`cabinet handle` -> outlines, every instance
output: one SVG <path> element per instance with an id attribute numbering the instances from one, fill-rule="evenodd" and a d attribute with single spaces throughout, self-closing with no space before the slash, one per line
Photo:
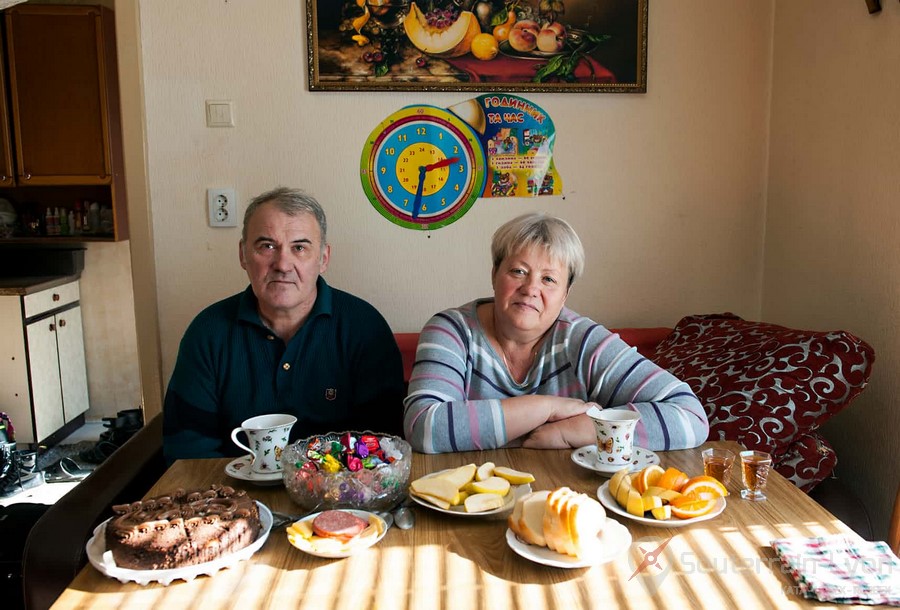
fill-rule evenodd
<path id="1" fill-rule="evenodd" d="M 56 329 L 54 324 L 52 323 L 50 323 L 49 326 L 49 330 L 50 332 L 54 332 Z"/>
<path id="2" fill-rule="evenodd" d="M 60 295 L 56 293 L 53 293 L 52 296 L 52 300 L 55 302 L 60 300 Z"/>
<path id="3" fill-rule="evenodd" d="M 60 319 L 59 321 L 59 325 L 60 327 L 64 327 L 66 326 L 66 322 L 64 319 Z"/>
<path id="4" fill-rule="evenodd" d="M 5 182 L 8 180 L 8 176 L 4 175 L 3 175 L 1 176 L 0 177 L 0 181 Z"/>
<path id="5" fill-rule="evenodd" d="M 26 173 L 24 176 L 26 180 L 30 180 L 32 176 L 30 173 Z"/>

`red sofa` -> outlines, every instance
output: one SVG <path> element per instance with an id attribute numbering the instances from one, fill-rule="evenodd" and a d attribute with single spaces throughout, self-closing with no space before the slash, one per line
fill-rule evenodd
<path id="1" fill-rule="evenodd" d="M 849 404 L 866 387 L 875 353 L 867 343 L 844 331 L 820 332 L 791 329 L 766 323 L 747 321 L 730 313 L 684 317 L 675 327 L 631 328 L 614 329 L 625 342 L 690 385 L 703 403 L 710 422 L 710 439 L 736 440 L 749 448 L 768 451 L 774 456 L 774 468 L 807 493 L 831 474 L 838 460 L 833 449 L 816 431 L 824 422 Z M 418 333 L 395 334 L 403 358 L 405 379 L 409 379 L 414 364 Z"/>

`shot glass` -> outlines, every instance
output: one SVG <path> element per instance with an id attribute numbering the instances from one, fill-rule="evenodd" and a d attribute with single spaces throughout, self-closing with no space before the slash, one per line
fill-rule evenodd
<path id="1" fill-rule="evenodd" d="M 740 453 L 742 477 L 744 487 L 741 491 L 741 497 L 746 500 L 753 501 L 762 501 L 767 499 L 763 492 L 766 485 L 772 461 L 769 453 L 758 451 L 744 451 Z"/>
<path id="2" fill-rule="evenodd" d="M 710 448 L 702 451 L 703 467 L 705 475 L 714 477 L 724 485 L 728 486 L 732 469 L 736 456 L 732 451 L 726 449 L 716 448 Z"/>

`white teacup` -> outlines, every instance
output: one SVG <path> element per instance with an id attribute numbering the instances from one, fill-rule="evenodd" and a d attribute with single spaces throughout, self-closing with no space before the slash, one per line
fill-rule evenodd
<path id="1" fill-rule="evenodd" d="M 286 414 L 272 414 L 253 417 L 243 421 L 241 426 L 232 430 L 231 437 L 234 443 L 251 454 L 252 458 L 251 469 L 254 473 L 269 474 L 283 471 L 280 460 L 283 449 L 287 445 L 291 428 L 297 420 L 294 416 Z M 241 431 L 246 435 L 250 446 L 244 445 L 238 439 L 238 435 Z"/>
<path id="2" fill-rule="evenodd" d="M 601 409 L 595 406 L 588 410 L 587 414 L 594 423 L 597 441 L 597 453 L 600 463 L 608 465 L 626 465 L 631 462 L 634 445 L 634 431 L 637 423 L 640 419 L 640 413 L 624 409 Z"/>

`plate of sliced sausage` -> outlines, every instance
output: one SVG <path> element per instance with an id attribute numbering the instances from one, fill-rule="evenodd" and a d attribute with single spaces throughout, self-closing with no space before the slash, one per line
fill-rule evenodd
<path id="1" fill-rule="evenodd" d="M 382 539 L 388 528 L 386 522 L 379 516 L 371 512 L 349 509 L 323 511 L 309 515 L 287 527 L 286 530 L 289 541 L 293 546 L 311 555 L 326 558 L 344 558 L 370 547 Z"/>

